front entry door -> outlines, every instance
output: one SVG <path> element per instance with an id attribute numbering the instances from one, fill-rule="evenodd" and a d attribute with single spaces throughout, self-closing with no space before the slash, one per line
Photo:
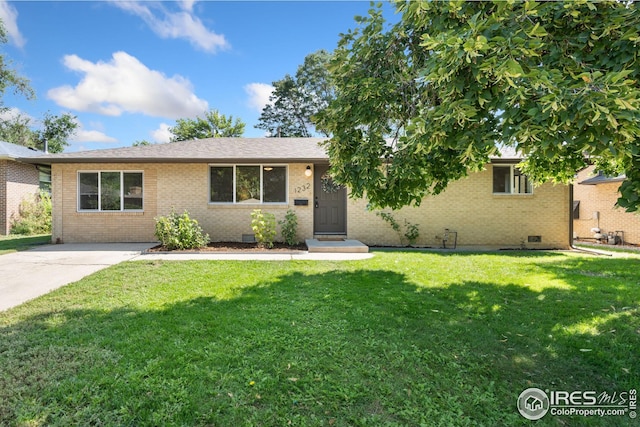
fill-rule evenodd
<path id="1" fill-rule="evenodd" d="M 346 188 L 342 187 L 333 186 L 331 179 L 327 176 L 328 165 L 314 165 L 314 234 L 342 234 L 346 233 Z"/>

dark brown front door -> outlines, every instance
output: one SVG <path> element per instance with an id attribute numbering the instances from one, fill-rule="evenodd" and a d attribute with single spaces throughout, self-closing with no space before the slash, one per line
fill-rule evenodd
<path id="1" fill-rule="evenodd" d="M 328 165 L 314 165 L 314 234 L 341 234 L 346 233 L 346 189 L 342 187 L 337 188 L 331 185 L 332 182 L 327 174 Z M 322 184 L 324 179 L 325 185 Z"/>

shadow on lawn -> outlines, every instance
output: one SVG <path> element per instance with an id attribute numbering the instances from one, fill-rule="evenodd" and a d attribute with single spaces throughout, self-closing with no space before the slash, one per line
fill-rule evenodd
<path id="1" fill-rule="evenodd" d="M 293 272 L 247 288 L 237 297 L 229 300 L 201 297 L 175 303 L 149 312 L 125 307 L 111 311 L 69 309 L 41 314 L 0 330 L 0 399 L 0 424 L 17 424 L 22 420 L 40 420 L 45 424 L 188 425 L 283 425 L 292 420 L 294 425 L 377 425 L 385 423 L 443 425 L 527 425 L 514 408 L 518 394 L 527 387 L 561 390 L 625 391 L 640 384 L 638 350 L 640 346 L 637 275 L 628 273 L 631 263 L 564 259 L 561 263 L 547 262 L 545 270 L 568 281 L 569 289 L 549 288 L 539 292 L 517 285 L 497 285 L 488 281 L 453 283 L 438 287 L 418 287 L 398 272 L 378 270 L 336 271 L 316 274 Z M 542 422 L 561 425 L 578 421 L 592 425 L 626 425 L 630 419 L 547 417 Z M 617 281 L 611 292 L 601 290 L 604 280 Z M 216 286 L 214 277 L 199 286 Z"/>

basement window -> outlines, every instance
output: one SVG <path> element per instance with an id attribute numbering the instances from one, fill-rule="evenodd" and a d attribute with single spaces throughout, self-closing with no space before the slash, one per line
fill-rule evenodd
<path id="1" fill-rule="evenodd" d="M 524 174 L 514 165 L 493 165 L 493 194 L 533 194 L 533 186 L 528 177 Z"/>

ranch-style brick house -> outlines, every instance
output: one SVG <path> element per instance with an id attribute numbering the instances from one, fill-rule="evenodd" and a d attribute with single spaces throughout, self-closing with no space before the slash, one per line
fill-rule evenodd
<path id="1" fill-rule="evenodd" d="M 298 236 L 300 240 L 321 236 L 342 236 L 371 245 L 400 245 L 399 235 L 375 212 L 367 209 L 367 200 L 349 198 L 347 189 L 334 187 L 326 174 L 330 162 L 319 138 L 215 138 L 153 145 L 57 154 L 39 157 L 37 162 L 52 165 L 53 242 L 154 242 L 155 217 L 186 210 L 196 219 L 213 241 L 242 241 L 252 239 L 251 212 L 256 209 L 275 214 L 277 220 L 282 220 L 288 209 L 294 210 L 298 220 Z M 546 184 L 534 188 L 515 166 L 521 159 L 507 153 L 491 160 L 484 170 L 452 183 L 442 195 L 426 197 L 419 207 L 407 207 L 391 213 L 402 226 L 406 221 L 419 225 L 418 246 L 442 247 L 446 228 L 449 248 L 455 235 L 457 247 L 486 248 L 569 248 L 571 232 L 570 186 Z"/>
<path id="2" fill-rule="evenodd" d="M 47 192 L 50 188 L 49 184 L 50 178 L 49 167 L 28 163 L 21 159 L 28 159 L 42 155 L 42 151 L 6 142 L 0 140 L 0 235 L 8 235 L 11 229 L 12 221 L 19 213 L 20 204 L 25 198 L 38 193 L 41 188 Z"/>

